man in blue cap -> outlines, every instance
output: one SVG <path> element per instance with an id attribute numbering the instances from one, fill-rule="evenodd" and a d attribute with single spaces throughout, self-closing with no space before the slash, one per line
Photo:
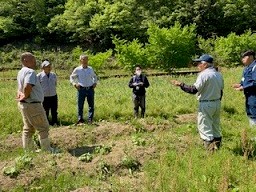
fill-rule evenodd
<path id="1" fill-rule="evenodd" d="M 198 117 L 198 128 L 200 136 L 204 143 L 205 148 L 211 151 L 220 148 L 222 138 L 220 124 L 220 119 L 221 99 L 223 94 L 224 82 L 222 75 L 214 68 L 213 61 L 213 57 L 207 54 L 203 54 L 200 58 L 192 60 L 197 63 L 197 66 L 200 72 L 195 83 L 192 85 L 187 85 L 174 79 L 172 82 L 175 86 L 178 86 L 184 91 L 191 94 L 197 94 L 197 98 L 199 102 Z"/>
<path id="2" fill-rule="evenodd" d="M 235 90 L 239 91 L 243 91 L 245 96 L 245 100 L 246 112 L 249 119 L 250 126 L 256 126 L 256 69 L 255 52 L 252 50 L 248 50 L 241 55 L 241 60 L 245 67 L 243 72 L 243 76 L 241 82 L 238 84 L 234 84 L 233 86 Z"/>

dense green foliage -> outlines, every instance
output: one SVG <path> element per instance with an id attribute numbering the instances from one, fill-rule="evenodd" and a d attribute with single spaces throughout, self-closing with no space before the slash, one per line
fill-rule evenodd
<path id="1" fill-rule="evenodd" d="M 161 69 L 167 71 L 172 71 L 173 68 L 187 67 L 187 65 L 191 60 L 191 56 L 195 54 L 195 42 L 196 40 L 194 30 L 194 26 L 186 26 L 183 28 L 177 23 L 171 28 L 160 28 L 153 24 L 149 26 L 147 33 L 149 37 L 148 42 L 145 46 L 136 39 L 131 42 L 114 38 L 115 49 L 117 52 L 116 56 L 119 62 L 123 67 L 128 69 L 132 71 L 137 63 L 144 68 L 152 68 Z"/>
<path id="2" fill-rule="evenodd" d="M 172 0 L 168 1 L 162 0 L 159 1 L 117 0 L 24 0 L 20 1 L 16 0 L 2 0 L 0 6 L 0 42 L 7 43 L 29 38 L 37 43 L 53 43 L 68 44 L 72 42 L 103 51 L 106 49 L 113 48 L 111 37 L 113 35 L 119 38 L 131 41 L 137 38 L 141 43 L 146 43 L 147 39 L 146 32 L 151 22 L 161 27 L 169 28 L 178 22 L 183 26 L 195 24 L 197 34 L 205 38 L 216 36 L 225 36 L 232 32 L 236 33 L 240 35 L 246 30 L 255 30 L 256 11 L 255 2 L 252 0 L 208 0 L 204 1 L 198 0 L 193 1 L 189 0 L 176 1 Z"/>
<path id="3" fill-rule="evenodd" d="M 216 37 L 205 39 L 201 37 L 196 38 L 196 35 L 194 31 L 194 25 L 182 27 L 177 22 L 172 28 L 161 28 L 155 25 L 151 25 L 147 31 L 148 37 L 148 43 L 144 44 L 137 39 L 129 41 L 115 37 L 113 37 L 114 50 L 110 49 L 105 52 L 99 52 L 95 53 L 87 49 L 77 46 L 70 50 L 63 50 L 59 48 L 50 50 L 42 50 L 36 47 L 33 51 L 40 65 L 42 59 L 48 58 L 56 69 L 63 69 L 72 70 L 73 67 L 77 66 L 79 62 L 78 59 L 80 54 L 87 54 L 90 58 L 90 63 L 98 73 L 104 71 L 104 69 L 122 68 L 133 71 L 135 65 L 139 64 L 144 68 L 161 69 L 159 70 L 170 71 L 174 68 L 182 68 L 188 66 L 191 62 L 192 57 L 196 57 L 196 43 L 200 53 L 208 53 L 214 56 L 216 64 L 220 66 L 233 67 L 240 64 L 240 56 L 242 52 L 248 49 L 252 49 L 256 50 L 256 35 L 250 31 L 240 35 L 233 33 L 230 34 L 226 37 Z M 0 68 L 20 68 L 19 55 L 26 50 L 26 45 L 22 48 L 18 49 L 13 46 L 7 46 L 0 49 Z"/>
<path id="4" fill-rule="evenodd" d="M 126 40 L 122 40 L 115 38 L 114 37 L 113 41 L 115 45 L 115 49 L 117 53 L 116 56 L 118 63 L 126 69 L 133 71 L 136 65 L 140 65 L 142 67 L 148 67 L 148 60 L 147 51 L 142 43 L 138 42 L 138 40 L 136 39 L 131 42 L 127 42 Z"/>
<path id="5" fill-rule="evenodd" d="M 227 67 L 232 67 L 237 66 L 240 62 L 239 63 L 241 56 L 240 54 L 246 50 L 251 49 L 256 50 L 256 34 L 251 32 L 252 31 L 249 31 L 245 33 L 240 35 L 237 35 L 234 33 L 229 34 L 226 38 L 222 37 L 210 38 L 206 40 L 201 38 L 199 38 L 199 47 L 207 53 L 211 53 L 215 58 L 216 62 Z"/>
<path id="6" fill-rule="evenodd" d="M 43 0 L 33 1 L 2 0 L 0 7 L 0 41 L 3 45 L 0 49 L 0 68 L 15 68 L 20 66 L 19 55 L 24 51 L 32 51 L 36 56 L 39 64 L 42 59 L 47 58 L 53 63 L 55 68 L 71 70 L 78 62 L 79 54 L 84 53 L 90 55 L 90 63 L 98 73 L 106 68 L 120 67 L 131 71 L 137 63 L 146 68 L 155 68 L 170 72 L 174 68 L 186 67 L 190 64 L 191 58 L 206 52 L 214 56 L 216 63 L 221 66 L 237 66 L 240 62 L 240 54 L 247 49 L 256 49 L 255 37 L 256 24 L 252 21 L 256 20 L 256 7 L 253 0 L 246 1 L 242 0 L 237 1 L 231 0 L 208 0 L 204 1 L 198 0 L 166 1 L 162 0 L 158 1 L 116 0 Z"/>
<path id="7" fill-rule="evenodd" d="M 182 28 L 177 22 L 171 29 L 163 28 L 161 29 L 155 25 L 150 26 L 148 30 L 149 39 L 149 43 L 147 47 L 148 52 L 150 61 L 152 66 L 168 71 L 170 71 L 174 68 L 178 68 L 187 67 L 187 65 L 191 60 L 191 56 L 195 55 L 195 44 L 196 40 L 194 31 L 195 27 L 193 26 L 186 26 Z"/>

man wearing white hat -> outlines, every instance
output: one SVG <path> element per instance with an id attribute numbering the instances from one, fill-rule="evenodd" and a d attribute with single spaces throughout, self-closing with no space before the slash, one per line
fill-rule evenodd
<path id="1" fill-rule="evenodd" d="M 52 67 L 51 63 L 47 60 L 44 60 L 41 65 L 42 71 L 37 75 L 38 79 L 41 84 L 42 88 L 43 88 L 44 96 L 43 106 L 46 112 L 47 118 L 49 122 L 50 125 L 59 125 L 58 118 L 58 111 L 57 113 L 58 107 L 58 99 L 56 90 L 57 82 L 57 77 L 55 73 L 51 72 Z M 50 122 L 49 113 L 51 109 L 51 116 L 52 118 Z"/>

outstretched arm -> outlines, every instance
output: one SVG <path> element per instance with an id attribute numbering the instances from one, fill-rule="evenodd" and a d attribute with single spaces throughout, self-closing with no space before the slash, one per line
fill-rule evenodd
<path id="1" fill-rule="evenodd" d="M 194 85 L 187 85 L 184 83 L 180 82 L 176 80 L 173 80 L 171 81 L 173 85 L 178 86 L 185 92 L 192 94 L 196 94 L 198 91 Z"/>
<path id="2" fill-rule="evenodd" d="M 243 87 L 241 84 L 233 84 L 232 86 L 235 90 L 239 91 L 243 91 L 244 88 Z"/>

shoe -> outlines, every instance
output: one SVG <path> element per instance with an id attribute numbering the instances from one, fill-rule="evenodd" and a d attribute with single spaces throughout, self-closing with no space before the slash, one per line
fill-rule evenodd
<path id="1" fill-rule="evenodd" d="M 57 120 L 57 122 L 53 122 L 49 125 L 56 126 L 60 126 L 60 124 Z"/>
<path id="2" fill-rule="evenodd" d="M 221 146 L 222 141 L 222 137 L 218 137 L 214 138 L 214 141 L 217 148 L 218 150 Z"/>
<path id="3" fill-rule="evenodd" d="M 84 120 L 82 119 L 78 120 L 79 121 L 75 124 L 77 125 L 81 125 L 84 124 Z"/>
<path id="4" fill-rule="evenodd" d="M 215 141 L 214 140 L 208 141 L 205 140 L 203 141 L 205 149 L 208 151 L 213 152 L 217 150 L 218 148 L 216 145 Z"/>
<path id="5" fill-rule="evenodd" d="M 25 135 L 23 135 L 22 138 L 23 147 L 26 152 L 32 151 L 36 150 L 35 149 L 34 143 L 32 138 L 25 137 Z"/>
<path id="6" fill-rule="evenodd" d="M 88 119 L 88 125 L 91 125 L 93 122 L 91 119 Z"/>

